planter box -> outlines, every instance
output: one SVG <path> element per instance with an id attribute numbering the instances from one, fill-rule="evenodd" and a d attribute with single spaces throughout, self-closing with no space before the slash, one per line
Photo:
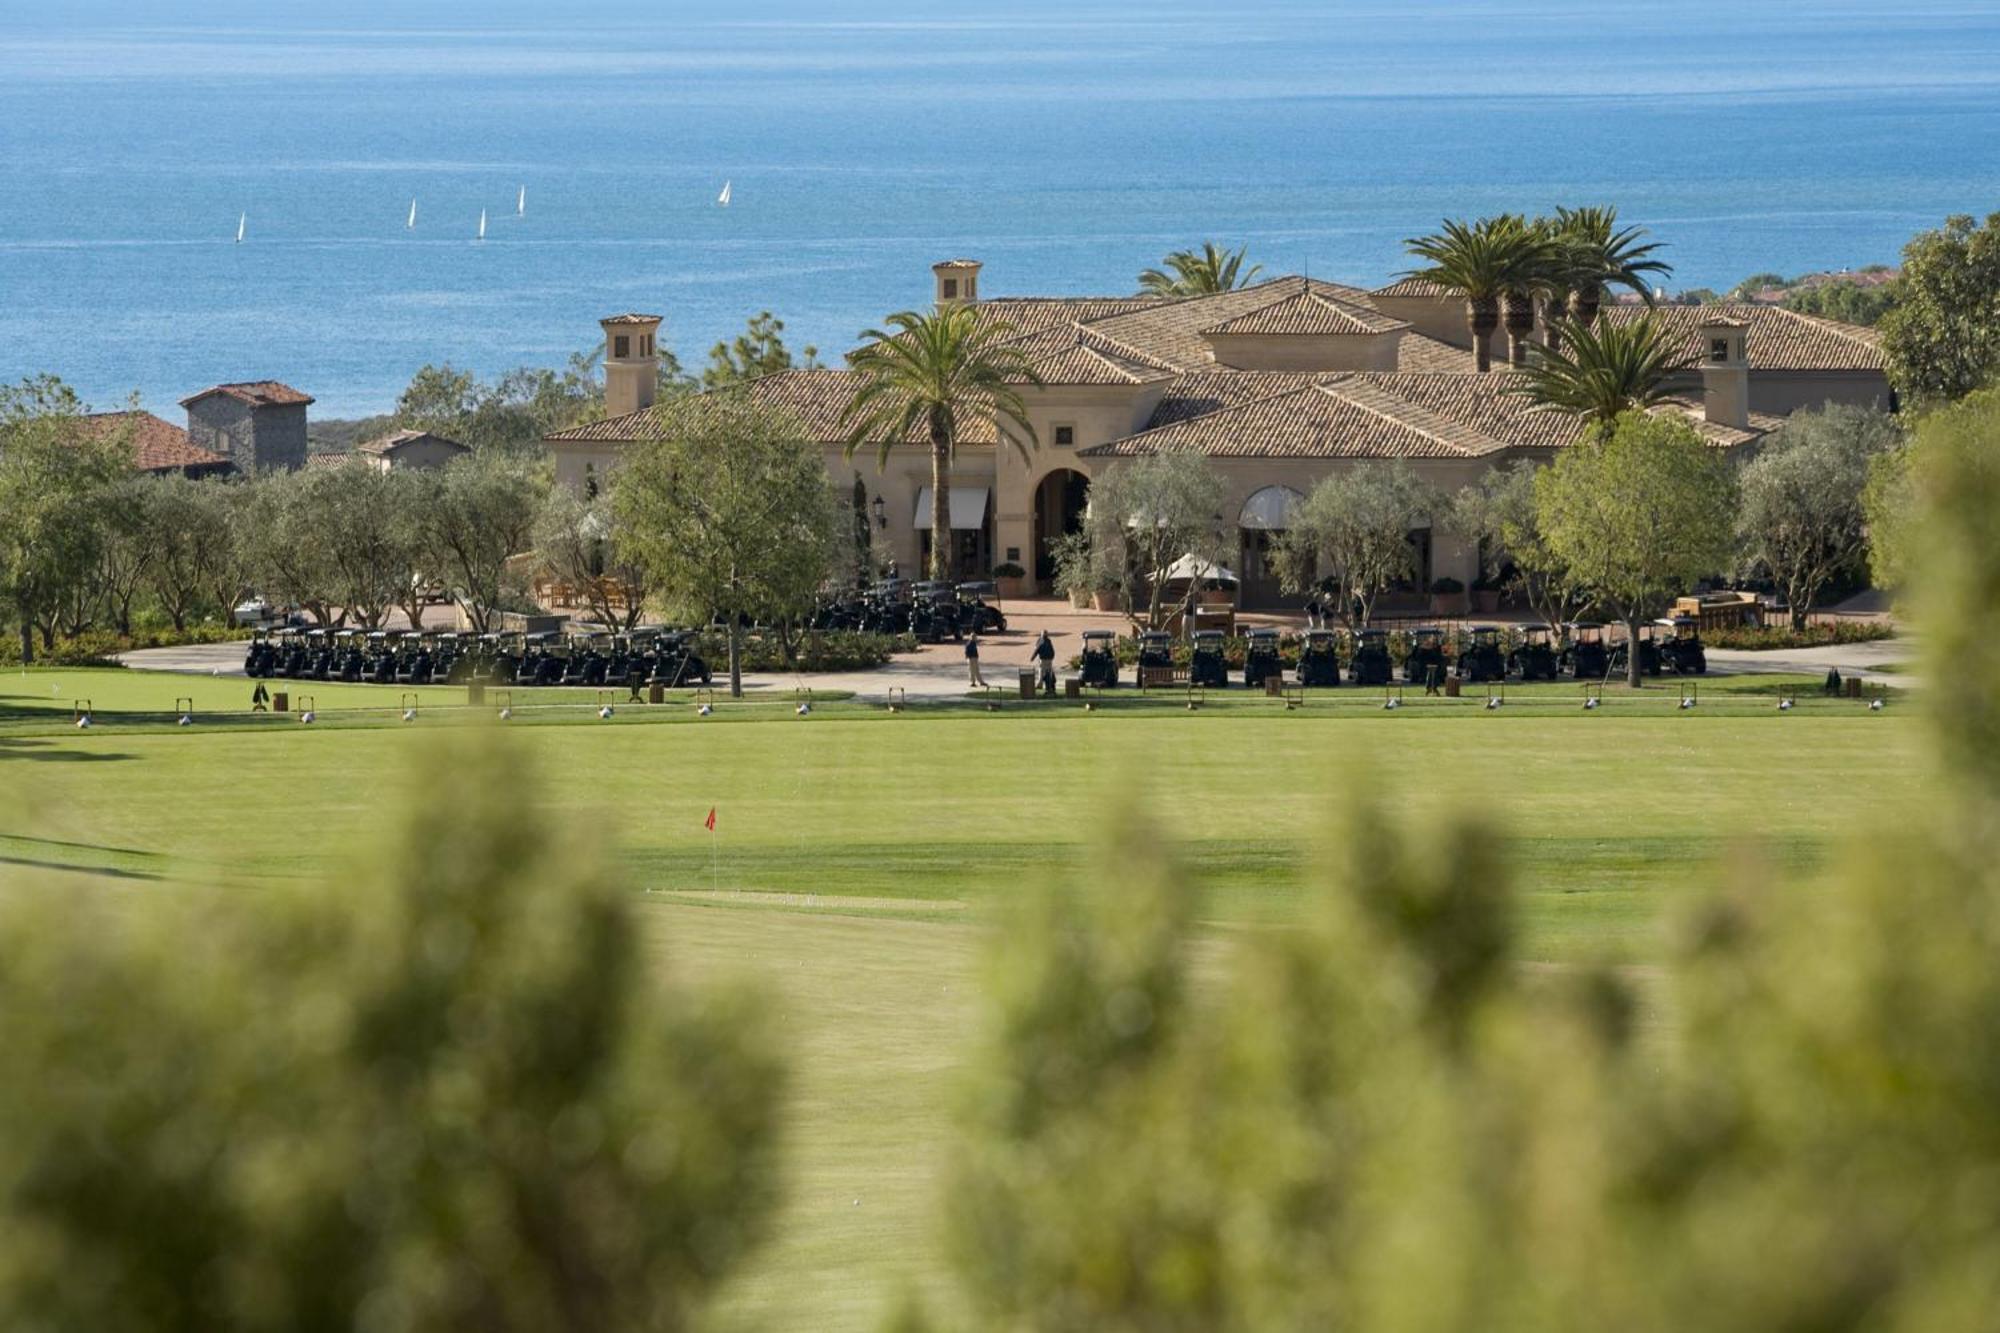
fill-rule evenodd
<path id="1" fill-rule="evenodd" d="M 1025 577 L 1015 577 L 1003 576 L 996 579 L 996 595 L 1002 599 L 1019 599 L 1029 596 L 1030 581 Z"/>
<path id="2" fill-rule="evenodd" d="M 1466 615 L 1468 607 L 1468 598 L 1464 592 L 1458 593 L 1435 593 L 1430 595 L 1430 610 L 1432 615 L 1440 617 L 1453 617 Z"/>
<path id="3" fill-rule="evenodd" d="M 1121 598 L 1119 592 L 1101 590 L 1093 593 L 1090 604 L 1096 610 L 1102 612 L 1115 612 L 1119 610 L 1121 605 Z"/>
<path id="4" fill-rule="evenodd" d="M 1474 605 L 1480 614 L 1493 614 L 1499 610 L 1501 591 L 1497 589 L 1481 589 L 1473 591 Z"/>

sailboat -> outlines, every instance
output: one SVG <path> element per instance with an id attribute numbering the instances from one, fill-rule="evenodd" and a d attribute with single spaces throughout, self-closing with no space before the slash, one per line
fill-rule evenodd
<path id="1" fill-rule="evenodd" d="M 235 238 L 235 243 L 240 244 L 244 241 L 247 227 L 247 212 L 243 212 L 239 218 L 239 224 Z"/>
<path id="2" fill-rule="evenodd" d="M 405 228 L 413 230 L 416 224 L 417 216 L 417 201 L 414 197 L 410 206 L 408 217 Z"/>
<path id="3" fill-rule="evenodd" d="M 726 181 L 718 200 L 719 206 L 726 207 L 730 206 L 732 195 L 732 181 Z"/>
<path id="4" fill-rule="evenodd" d="M 525 186 L 521 186 L 517 200 L 517 216 L 525 216 Z"/>
<path id="5" fill-rule="evenodd" d="M 482 241 L 486 238 L 487 224 L 487 215 L 486 210 L 482 209 L 479 222 L 477 239 Z"/>

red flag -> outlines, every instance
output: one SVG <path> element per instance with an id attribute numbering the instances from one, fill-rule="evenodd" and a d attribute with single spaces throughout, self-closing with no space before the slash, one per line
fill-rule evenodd
<path id="1" fill-rule="evenodd" d="M 708 831 L 713 832 L 716 826 L 716 811 L 713 806 L 709 812 L 705 821 L 705 826 Z"/>

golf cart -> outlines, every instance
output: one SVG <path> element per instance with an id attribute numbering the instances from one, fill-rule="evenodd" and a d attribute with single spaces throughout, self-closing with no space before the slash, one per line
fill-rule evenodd
<path id="1" fill-rule="evenodd" d="M 1647 676 L 1661 675 L 1662 663 L 1660 647 L 1653 624 L 1643 624 L 1637 627 L 1637 647 L 1641 673 Z M 1612 647 L 1609 652 L 1607 665 L 1610 675 L 1623 675 L 1627 670 L 1633 643 L 1629 639 Z"/>
<path id="2" fill-rule="evenodd" d="M 1146 673 L 1150 671 L 1171 671 L 1173 660 L 1171 636 L 1164 631 L 1148 630 L 1139 634 L 1137 664 L 1142 685 L 1146 684 Z"/>
<path id="3" fill-rule="evenodd" d="M 1608 674 L 1609 656 L 1603 638 L 1603 626 L 1594 622 L 1573 622 L 1568 625 L 1569 643 L 1560 656 L 1560 664 L 1563 671 L 1578 680 L 1601 679 Z"/>
<path id="4" fill-rule="evenodd" d="M 1665 669 L 1679 675 L 1706 674 L 1705 650 L 1699 634 L 1699 622 L 1695 616 L 1679 615 L 1660 622 L 1668 628 L 1669 636 L 1659 643 L 1659 652 L 1662 664 Z"/>
<path id="5" fill-rule="evenodd" d="M 1553 633 L 1546 625 L 1523 627 L 1521 642 L 1508 657 L 1509 674 L 1523 681 L 1545 680 L 1554 681 L 1559 673 L 1559 661 L 1555 650 Z"/>
<path id="6" fill-rule="evenodd" d="M 1117 686 L 1119 673 L 1115 647 L 1115 637 L 1110 631 L 1090 630 L 1082 634 L 1080 674 L 1083 686 L 1110 688 Z"/>
<path id="7" fill-rule="evenodd" d="M 245 651 L 244 668 L 246 676 L 253 678 L 267 677 L 272 674 L 275 663 L 276 651 L 268 629 L 260 628 L 254 630 Z"/>
<path id="8" fill-rule="evenodd" d="M 1443 684 L 1447 671 L 1447 659 L 1444 651 L 1442 631 L 1434 627 L 1425 627 L 1412 631 L 1410 648 L 1403 667 L 1405 682 L 1412 685 L 1421 685 L 1434 692 Z"/>
<path id="9" fill-rule="evenodd" d="M 335 632 L 332 671 L 332 677 L 346 683 L 357 683 L 362 680 L 365 667 L 365 638 L 360 630 L 348 628 Z"/>
<path id="10" fill-rule="evenodd" d="M 325 628 L 315 628 L 307 633 L 306 663 L 302 674 L 304 678 L 321 681 L 332 679 L 334 657 L 333 640 Z"/>
<path id="11" fill-rule="evenodd" d="M 1393 666 L 1386 633 L 1378 629 L 1369 628 L 1360 630 L 1356 638 L 1350 668 L 1350 676 L 1354 684 L 1361 686 L 1386 686 L 1392 682 Z"/>
<path id="12" fill-rule="evenodd" d="M 1302 687 L 1334 687 L 1340 684 L 1338 637 L 1334 631 L 1323 629 L 1312 629 L 1305 633 L 1295 677 Z"/>
<path id="13" fill-rule="evenodd" d="M 1279 632 L 1273 629 L 1262 628 L 1251 630 L 1247 637 L 1245 672 L 1245 684 L 1247 688 L 1255 690 L 1264 688 L 1264 682 L 1269 679 L 1282 677 L 1283 670 L 1281 658 Z"/>
<path id="14" fill-rule="evenodd" d="M 1471 628 L 1469 642 L 1458 656 L 1457 668 L 1460 679 L 1472 683 L 1483 683 L 1504 680 L 1507 673 L 1506 659 L 1501 647 L 1499 630 L 1496 626 L 1482 625 Z"/>
<path id="15" fill-rule="evenodd" d="M 1228 681 L 1224 634 L 1218 630 L 1199 630 L 1193 635 L 1189 677 L 1190 685 L 1212 688 L 1226 688 Z"/>
<path id="16" fill-rule="evenodd" d="M 566 664 L 563 654 L 559 650 L 562 635 L 555 631 L 541 631 L 536 633 L 525 635 L 521 641 L 521 659 L 517 666 L 515 684 L 539 686 L 559 684 Z"/>
<path id="17" fill-rule="evenodd" d="M 956 595 L 959 606 L 959 623 L 965 629 L 983 634 L 1002 633 L 1006 631 L 1006 619 L 997 606 L 990 604 L 986 599 L 996 593 L 995 585 L 989 582 L 969 582 L 957 585 Z"/>

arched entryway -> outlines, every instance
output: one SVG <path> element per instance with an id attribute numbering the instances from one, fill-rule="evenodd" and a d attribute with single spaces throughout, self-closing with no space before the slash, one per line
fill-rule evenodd
<path id="1" fill-rule="evenodd" d="M 1240 539 L 1237 570 L 1241 583 L 1241 601 L 1246 606 L 1269 606 L 1281 602 L 1284 596 L 1277 556 L 1277 542 L 1290 527 L 1293 510 L 1305 498 L 1298 492 L 1286 486 L 1267 486 L 1253 493 L 1241 507 L 1238 520 Z"/>
<path id="2" fill-rule="evenodd" d="M 1058 468 L 1045 475 L 1036 487 L 1033 506 L 1033 537 L 1034 567 L 1030 574 L 1045 591 L 1052 587 L 1055 576 L 1054 545 L 1062 536 L 1081 530 L 1088 502 L 1089 478 L 1074 469 Z"/>

